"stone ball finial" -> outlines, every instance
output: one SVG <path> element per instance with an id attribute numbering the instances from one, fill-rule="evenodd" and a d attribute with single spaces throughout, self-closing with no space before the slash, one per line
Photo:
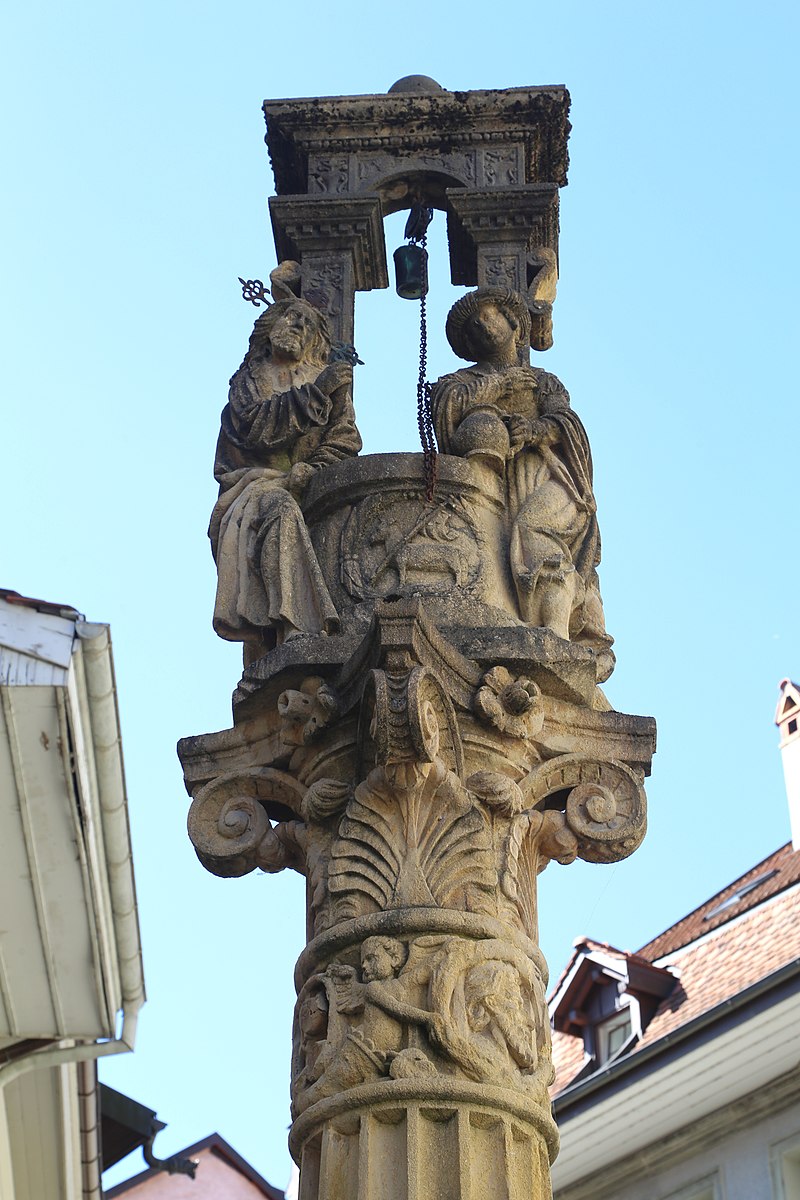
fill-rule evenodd
<path id="1" fill-rule="evenodd" d="M 423 75 L 408 75 L 395 82 L 388 90 L 388 94 L 403 93 L 412 93 L 423 94 L 433 92 L 444 92 L 445 90 L 440 84 L 430 77 Z"/>

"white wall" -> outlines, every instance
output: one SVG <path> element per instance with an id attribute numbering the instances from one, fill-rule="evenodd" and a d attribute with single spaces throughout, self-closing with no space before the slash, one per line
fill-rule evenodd
<path id="1" fill-rule="evenodd" d="M 716 1180 L 717 1196 L 711 1191 L 714 1200 L 800 1200 L 789 1191 L 784 1196 L 773 1188 L 771 1169 L 771 1149 L 779 1143 L 786 1143 L 785 1150 L 796 1139 L 800 1148 L 800 1104 L 776 1113 L 748 1129 L 738 1129 L 734 1134 L 718 1138 L 704 1150 L 655 1175 L 644 1174 L 639 1166 L 636 1178 L 613 1193 L 613 1200 L 674 1200 L 694 1200 L 694 1190 L 691 1185 L 697 1183 L 697 1197 L 705 1199 L 710 1186 L 709 1179 Z"/>

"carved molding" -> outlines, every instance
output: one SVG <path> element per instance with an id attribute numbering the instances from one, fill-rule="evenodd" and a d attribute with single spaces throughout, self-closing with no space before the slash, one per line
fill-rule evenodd
<path id="1" fill-rule="evenodd" d="M 270 198 L 269 207 L 279 261 L 295 259 L 302 264 L 304 255 L 337 252 L 348 254 L 352 262 L 353 285 L 357 291 L 388 287 L 388 275 L 380 198 L 375 196 L 284 195 Z"/>
<path id="2" fill-rule="evenodd" d="M 569 96 L 565 88 L 543 87 L 468 92 L 448 91 L 424 95 L 396 94 L 265 101 L 264 110 L 267 126 L 267 138 L 278 194 L 309 191 L 309 161 L 313 164 L 315 155 L 363 155 L 378 149 L 435 154 L 452 150 L 454 140 L 464 147 L 492 148 L 522 141 L 525 178 L 519 182 L 551 181 L 561 187 L 566 183 Z"/>
<path id="3" fill-rule="evenodd" d="M 440 1078 L 391 1079 L 358 1087 L 323 1100 L 296 1119 L 290 1133 L 289 1144 L 294 1157 L 299 1160 L 304 1145 L 321 1126 L 344 1117 L 347 1127 L 356 1132 L 359 1120 L 368 1112 L 391 1123 L 402 1120 L 406 1106 L 423 1105 L 436 1111 L 466 1109 L 468 1114 L 479 1115 L 488 1124 L 497 1119 L 499 1112 L 525 1124 L 544 1140 L 550 1162 L 555 1160 L 558 1147 L 558 1131 L 547 1108 L 536 1109 L 519 1093 L 509 1089 L 463 1080 Z"/>
<path id="4" fill-rule="evenodd" d="M 447 189 L 449 246 L 453 284 L 467 286 L 507 286 L 525 296 L 532 318 L 531 345 L 540 351 L 552 345 L 552 309 L 558 272 L 559 205 L 558 188 L 547 184 L 529 184 L 504 188 L 502 205 L 490 189 Z"/>

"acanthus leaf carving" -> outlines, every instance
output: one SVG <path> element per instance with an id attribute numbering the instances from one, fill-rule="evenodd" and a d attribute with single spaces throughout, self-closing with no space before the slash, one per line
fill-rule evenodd
<path id="1" fill-rule="evenodd" d="M 454 766 L 461 769 L 462 753 L 453 707 L 433 672 L 411 664 L 406 651 L 396 650 L 387 654 L 387 670 L 371 671 L 362 701 L 362 759 L 372 757 L 378 764 L 358 787 L 348 804 L 332 849 L 328 881 L 338 919 L 391 907 L 414 906 L 486 907 L 480 893 L 490 896 L 497 879 L 486 820 L 458 776 L 440 757 L 445 752 Z"/>
<path id="2" fill-rule="evenodd" d="M 330 891 L 338 898 L 334 909 L 341 918 L 367 911 L 406 906 L 474 907 L 480 904 L 480 893 L 485 893 L 484 906 L 489 905 L 497 877 L 485 819 L 458 778 L 438 760 L 430 764 L 401 764 L 397 768 L 375 767 L 349 803 L 333 846 L 329 878 Z"/>

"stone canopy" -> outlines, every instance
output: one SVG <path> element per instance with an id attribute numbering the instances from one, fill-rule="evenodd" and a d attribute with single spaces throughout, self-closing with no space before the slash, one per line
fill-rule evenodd
<path id="1" fill-rule="evenodd" d="M 266 138 L 276 182 L 276 196 L 269 201 L 278 258 L 300 261 L 305 292 L 328 313 L 337 337 L 353 342 L 353 292 L 388 286 L 381 218 L 421 200 L 447 214 L 452 283 L 465 286 L 503 284 L 530 296 L 531 305 L 551 305 L 555 295 L 558 252 L 558 189 L 566 184 L 569 95 L 563 87 L 520 88 L 497 91 L 450 92 L 429 81 L 430 91 L 393 91 L 389 94 L 265 102 Z M 533 330 L 535 348 L 546 349 L 552 340 L 548 307 Z"/>

